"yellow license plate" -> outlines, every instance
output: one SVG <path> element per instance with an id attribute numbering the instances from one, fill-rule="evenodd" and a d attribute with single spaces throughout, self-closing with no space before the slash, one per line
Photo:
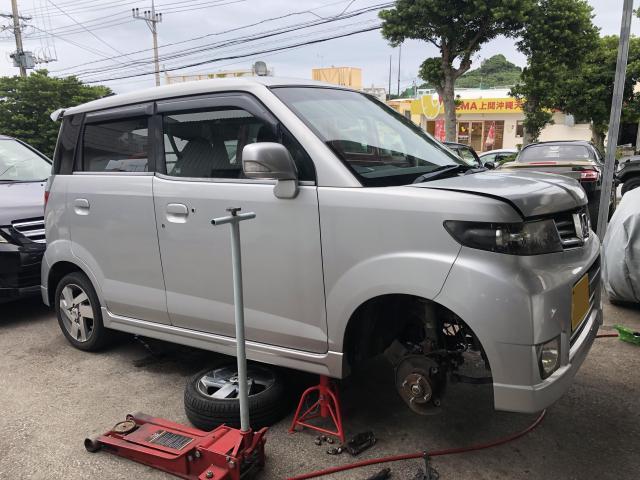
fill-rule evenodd
<path id="1" fill-rule="evenodd" d="M 571 319 L 572 325 L 572 332 L 579 326 L 589 310 L 589 283 L 588 274 L 585 274 L 574 286 L 572 292 L 572 315 Z"/>

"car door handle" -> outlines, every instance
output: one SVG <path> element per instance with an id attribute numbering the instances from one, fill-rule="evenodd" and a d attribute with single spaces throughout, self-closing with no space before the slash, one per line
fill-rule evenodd
<path id="1" fill-rule="evenodd" d="M 169 222 L 178 223 L 185 223 L 187 219 L 189 211 L 187 206 L 183 204 L 177 203 L 169 203 L 166 208 L 166 217 Z"/>
<path id="2" fill-rule="evenodd" d="M 90 208 L 90 204 L 88 200 L 83 198 L 78 198 L 74 200 L 74 210 L 77 215 L 88 215 L 89 213 Z"/>

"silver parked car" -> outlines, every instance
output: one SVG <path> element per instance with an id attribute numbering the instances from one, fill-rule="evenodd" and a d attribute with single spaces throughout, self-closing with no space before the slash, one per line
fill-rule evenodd
<path id="1" fill-rule="evenodd" d="M 46 303 L 55 306 L 63 333 L 77 349 L 97 350 L 113 329 L 233 355 L 235 350 L 229 232 L 211 227 L 211 220 L 233 205 L 257 213 L 256 219 L 242 226 L 243 259 L 248 357 L 255 361 L 343 378 L 360 363 L 383 352 L 394 364 L 399 395 L 418 413 L 428 413 L 441 403 L 446 383 L 470 354 L 484 361 L 493 385 L 496 409 L 531 413 L 546 407 L 564 394 L 587 354 L 601 322 L 599 241 L 589 228 L 585 193 L 575 180 L 546 174 L 489 172 L 469 166 L 405 118 L 366 94 L 320 83 L 266 77 L 257 79 L 226 79 L 179 84 L 105 98 L 64 111 L 45 216 L 48 243 L 42 267 L 42 294 Z"/>

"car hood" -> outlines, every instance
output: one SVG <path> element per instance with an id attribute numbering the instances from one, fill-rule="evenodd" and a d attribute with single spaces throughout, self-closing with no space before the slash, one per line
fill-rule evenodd
<path id="1" fill-rule="evenodd" d="M 464 175 L 411 185 L 413 187 L 457 191 L 495 198 L 509 203 L 525 218 L 555 213 L 574 209 L 587 204 L 586 194 L 578 182 L 572 179 L 556 175 L 534 172 L 519 173 L 509 172 L 488 171 L 474 174 Z"/>
<path id="2" fill-rule="evenodd" d="M 44 192 L 45 182 L 5 183 L 0 182 L 0 226 L 11 224 L 12 221 L 29 218 L 40 217 L 44 216 Z"/>

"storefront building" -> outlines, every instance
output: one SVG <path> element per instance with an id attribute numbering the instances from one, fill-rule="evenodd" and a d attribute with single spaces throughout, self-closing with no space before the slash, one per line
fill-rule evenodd
<path id="1" fill-rule="evenodd" d="M 487 90 L 473 89 L 460 89 L 455 92 L 458 97 L 456 135 L 456 142 L 470 145 L 478 152 L 499 149 L 516 149 L 522 145 L 524 115 L 520 101 L 508 96 L 508 89 L 491 89 Z M 426 131 L 441 141 L 445 140 L 444 119 L 444 106 L 435 93 L 428 93 L 410 101 L 410 115 L 412 120 Z M 545 127 L 540 136 L 540 141 L 559 140 L 591 140 L 590 124 L 575 124 L 571 116 L 556 112 L 553 117 L 554 123 Z M 406 100 L 395 100 L 395 104 L 388 103 L 406 116 Z"/>

